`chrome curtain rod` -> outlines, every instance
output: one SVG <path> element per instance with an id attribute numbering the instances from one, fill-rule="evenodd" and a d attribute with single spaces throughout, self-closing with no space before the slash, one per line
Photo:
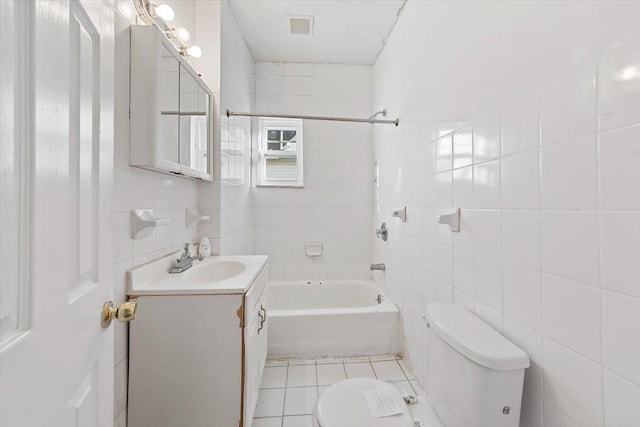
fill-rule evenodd
<path id="1" fill-rule="evenodd" d="M 241 112 L 235 112 L 227 109 L 226 112 L 227 117 L 235 116 L 254 117 L 283 118 L 317 120 L 331 121 L 352 122 L 376 124 L 392 124 L 398 127 L 399 119 L 391 120 L 382 120 L 371 118 L 364 119 L 356 118 L 339 117 L 317 116 L 302 115 L 280 114 L 257 113 Z"/>

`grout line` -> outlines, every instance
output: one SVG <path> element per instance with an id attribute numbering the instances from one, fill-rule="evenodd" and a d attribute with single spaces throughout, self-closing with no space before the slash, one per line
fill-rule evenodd
<path id="1" fill-rule="evenodd" d="M 597 224 L 598 270 L 600 309 L 599 323 L 600 325 L 600 372 L 601 408 L 602 420 L 606 423 L 607 416 L 606 403 L 607 399 L 605 385 L 605 352 L 604 348 L 605 344 L 604 333 L 605 335 L 604 312 L 604 292 L 602 244 L 602 195 L 601 186 L 602 178 L 600 157 L 601 137 L 600 84 L 601 84 L 599 75 L 602 58 L 602 54 L 596 56 L 594 80 L 596 116 L 596 133 L 595 137 L 596 147 L 596 182 Z"/>
<path id="2" fill-rule="evenodd" d="M 559 406 L 549 400 L 545 397 L 543 397 L 542 405 L 543 409 L 546 403 L 547 404 L 551 406 L 557 411 L 563 415 L 577 426 L 579 426 L 579 423 L 562 409 L 558 407 Z M 544 415 L 544 408 L 543 410 L 543 417 Z"/>
<path id="3" fill-rule="evenodd" d="M 402 368 L 402 367 L 399 362 L 398 359 L 395 359 L 396 364 L 400 369 L 404 376 L 406 381 L 409 381 L 409 379 L 408 377 Z"/>
<path id="4" fill-rule="evenodd" d="M 545 387 L 547 380 L 545 380 L 544 369 L 545 365 L 544 334 L 544 278 L 543 255 L 542 257 L 544 239 L 543 236 L 543 218 L 541 206 L 542 204 L 542 190 L 541 186 L 542 180 L 542 132 L 541 109 L 541 86 L 536 88 L 537 131 L 538 135 L 537 147 L 538 155 L 538 213 L 538 225 L 539 235 L 538 237 L 539 251 L 538 250 L 540 278 L 538 284 L 540 288 L 540 308 L 539 312 L 540 326 L 540 358 L 541 368 L 543 372 L 540 386 L 541 390 L 542 404 L 540 410 L 543 424 L 545 416 L 544 404 L 545 396 Z"/>
<path id="5" fill-rule="evenodd" d="M 373 372 L 376 379 L 378 379 L 377 372 L 376 374 L 374 367 L 373 369 L 373 365 L 371 361 L 369 359 L 369 364 Z"/>
<path id="6" fill-rule="evenodd" d="M 282 407 L 282 413 L 281 411 L 282 416 L 281 421 L 281 427 L 283 427 L 284 421 L 284 417 L 285 409 L 287 394 L 288 383 L 289 367 L 289 362 L 287 362 L 287 372 L 285 380 L 285 389 Z"/>

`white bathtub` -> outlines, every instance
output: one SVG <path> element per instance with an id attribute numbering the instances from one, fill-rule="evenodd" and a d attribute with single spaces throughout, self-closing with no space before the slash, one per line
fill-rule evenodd
<path id="1" fill-rule="evenodd" d="M 315 357 L 330 356 L 351 356 L 389 354 L 396 354 L 400 352 L 400 313 L 395 305 L 373 281 L 350 280 L 352 281 L 330 281 L 314 282 L 300 281 L 270 282 L 267 286 L 266 305 L 269 317 L 268 348 L 269 357 L 311 356 Z"/>

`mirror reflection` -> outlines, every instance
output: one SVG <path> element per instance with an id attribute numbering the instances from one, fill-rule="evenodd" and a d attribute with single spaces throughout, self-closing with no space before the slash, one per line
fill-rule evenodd
<path id="1" fill-rule="evenodd" d="M 178 145 L 179 141 L 178 137 L 179 125 L 179 100 L 180 94 L 179 87 L 180 83 L 179 72 L 180 65 L 178 61 L 165 46 L 163 46 L 160 67 L 159 83 L 160 87 L 160 109 L 161 113 L 160 124 L 159 146 L 160 156 L 163 160 L 176 164 L 178 163 L 179 155 Z"/>
<path id="2" fill-rule="evenodd" d="M 209 96 L 187 69 L 180 65 L 180 164 L 203 173 L 209 173 L 210 164 L 209 160 L 208 139 L 208 120 Z"/>

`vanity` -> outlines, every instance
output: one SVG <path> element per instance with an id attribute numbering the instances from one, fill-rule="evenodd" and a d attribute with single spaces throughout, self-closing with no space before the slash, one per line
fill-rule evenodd
<path id="1" fill-rule="evenodd" d="M 169 274 L 170 269 L 180 254 L 176 253 L 130 271 L 128 279 L 128 295 L 137 302 L 136 320 L 130 324 L 128 422 L 129 427 L 174 427 L 179 426 L 250 427 L 257 402 L 259 385 L 266 359 L 268 322 L 264 292 L 269 274 L 268 256 L 213 256 L 193 263 L 193 267 L 181 273 Z"/>

